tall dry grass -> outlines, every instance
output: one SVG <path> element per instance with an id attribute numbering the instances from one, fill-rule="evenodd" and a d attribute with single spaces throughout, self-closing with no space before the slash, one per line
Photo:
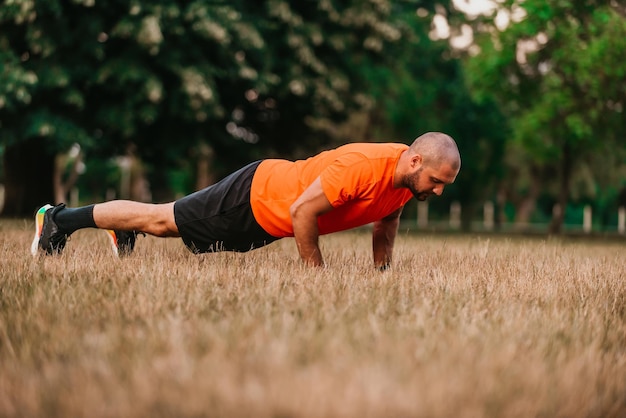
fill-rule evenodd
<path id="1" fill-rule="evenodd" d="M 369 233 L 345 233 L 321 238 L 328 269 L 305 269 L 300 265 L 292 240 L 284 240 L 247 254 L 228 253 L 194 256 L 176 239 L 140 238 L 135 256 L 122 261 L 112 257 L 104 231 L 84 230 L 73 235 L 63 256 L 32 258 L 28 252 L 32 223 L 1 221 L 0 228 L 0 416 L 125 417 L 147 416 L 280 417 L 613 417 L 626 416 L 626 244 L 557 240 L 399 235 L 396 245 L 394 269 L 383 274 L 372 270 Z"/>

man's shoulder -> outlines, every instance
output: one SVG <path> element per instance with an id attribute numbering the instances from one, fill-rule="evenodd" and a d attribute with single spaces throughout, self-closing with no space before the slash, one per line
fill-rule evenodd
<path id="1" fill-rule="evenodd" d="M 337 148 L 336 151 L 337 155 L 357 155 L 369 160 L 382 159 L 396 159 L 404 150 L 409 149 L 407 145 L 399 143 L 349 143 Z"/>
<path id="2" fill-rule="evenodd" d="M 345 145 L 343 152 L 348 153 L 354 153 L 362 155 L 365 158 L 369 160 L 375 160 L 379 159 L 386 160 L 394 160 L 398 158 L 402 152 L 409 148 L 407 145 L 399 143 L 354 143 Z"/>
<path id="3" fill-rule="evenodd" d="M 408 145 L 402 143 L 390 142 L 355 142 L 351 143 L 348 143 L 338 148 L 341 149 L 358 151 L 359 150 L 375 152 L 381 152 L 396 151 L 401 149 L 403 150 L 408 148 Z"/>

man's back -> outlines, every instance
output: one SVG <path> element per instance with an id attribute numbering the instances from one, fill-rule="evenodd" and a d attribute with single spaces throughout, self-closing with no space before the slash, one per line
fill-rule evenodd
<path id="1" fill-rule="evenodd" d="M 253 180 L 251 192 L 251 204 L 254 215 L 260 225 L 272 235 L 280 237 L 293 236 L 293 231 L 289 209 L 291 205 L 314 180 L 320 177 L 324 194 L 335 209 L 319 217 L 319 233 L 324 234 L 349 229 L 375 221 L 389 214 L 405 204 L 413 195 L 406 189 L 393 187 L 395 169 L 400 155 L 409 146 L 393 143 L 352 143 L 324 152 L 305 160 L 292 161 L 282 160 L 265 160 L 259 166 Z"/>

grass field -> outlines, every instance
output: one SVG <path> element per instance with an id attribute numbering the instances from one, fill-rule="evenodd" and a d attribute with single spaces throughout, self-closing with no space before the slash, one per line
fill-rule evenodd
<path id="1" fill-rule="evenodd" d="M 62 257 L 31 257 L 28 251 L 34 226 L 28 221 L 0 221 L 0 417 L 58 416 L 63 417 L 613 417 L 626 416 L 626 241 L 573 241 L 533 238 L 398 235 L 393 270 L 383 273 L 372 271 L 369 233 L 345 233 L 321 238 L 328 269 L 306 269 L 300 265 L 293 240 L 287 239 L 247 254 L 227 253 L 193 256 L 178 239 L 139 238 L 137 253 L 125 261 L 113 258 L 104 231 L 84 230 L 73 235 Z"/>

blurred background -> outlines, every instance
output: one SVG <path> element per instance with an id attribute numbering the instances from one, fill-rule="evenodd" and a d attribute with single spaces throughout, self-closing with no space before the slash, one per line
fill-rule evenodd
<path id="1" fill-rule="evenodd" d="M 74 206 L 118 198 L 155 202 L 166 202 L 211 184 L 250 161 L 265 158 L 300 158 L 349 142 L 410 142 L 426 131 L 445 131 L 457 140 L 464 164 L 455 184 L 427 204 L 409 203 L 403 215 L 406 224 L 425 229 L 489 230 L 624 234 L 626 190 L 626 6 L 623 1 L 561 0 L 490 1 L 486 0 L 423 1 L 403 0 L 214 0 L 190 1 L 66 0 L 5 0 L 0 7 L 0 206 L 4 217 L 30 217 L 41 204 L 66 202 Z"/>

